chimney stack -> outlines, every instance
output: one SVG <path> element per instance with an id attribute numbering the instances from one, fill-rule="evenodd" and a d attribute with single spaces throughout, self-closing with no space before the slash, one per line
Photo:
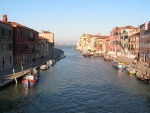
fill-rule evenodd
<path id="1" fill-rule="evenodd" d="M 2 21 L 5 22 L 7 22 L 7 15 L 3 15 L 2 17 Z"/>

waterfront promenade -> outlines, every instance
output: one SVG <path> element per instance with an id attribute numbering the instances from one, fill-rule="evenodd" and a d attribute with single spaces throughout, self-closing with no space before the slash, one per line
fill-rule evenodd
<path id="1" fill-rule="evenodd" d="M 53 54 L 48 56 L 43 57 L 45 58 L 40 58 L 36 59 L 36 61 L 29 62 L 27 63 L 23 63 L 22 65 L 23 69 L 23 73 L 22 70 L 21 65 L 17 65 L 10 68 L 4 69 L 5 70 L 0 70 L 0 88 L 1 88 L 8 85 L 8 84 L 14 82 L 15 84 L 15 77 L 14 79 L 13 69 L 15 70 L 15 74 L 16 78 L 19 78 L 23 76 L 30 68 L 31 67 L 36 67 L 34 68 L 38 67 L 37 68 L 41 66 L 42 64 L 46 63 L 46 61 L 50 59 L 54 59 L 60 56 L 61 52 L 60 50 L 55 50 Z"/>
<path id="2" fill-rule="evenodd" d="M 129 67 L 134 67 L 134 65 L 135 64 L 131 63 L 135 61 L 135 59 L 126 57 L 124 56 L 118 56 L 114 59 L 121 62 L 122 62 L 126 65 L 131 66 Z M 148 63 L 140 61 L 136 63 L 138 64 L 135 66 L 136 69 L 144 73 L 146 73 L 146 72 L 147 68 L 148 70 L 147 72 L 150 73 L 150 68 L 148 69 L 148 65 L 149 67 Z"/>

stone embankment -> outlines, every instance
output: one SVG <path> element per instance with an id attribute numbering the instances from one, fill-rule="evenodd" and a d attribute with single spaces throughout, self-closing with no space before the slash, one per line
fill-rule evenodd
<path id="1" fill-rule="evenodd" d="M 135 59 L 122 56 L 118 56 L 114 59 L 121 62 L 122 62 L 127 66 L 134 67 L 134 63 L 132 62 L 135 62 Z M 148 74 L 149 72 L 150 74 L 150 68 L 148 68 L 149 66 L 149 64 L 141 61 L 138 61 L 135 66 L 136 70 L 140 71 L 141 72 L 146 73 L 146 69 Z"/>
<path id="2" fill-rule="evenodd" d="M 26 63 L 23 63 L 21 68 L 21 65 L 17 65 L 10 68 L 4 69 L 5 70 L 0 70 L 0 88 L 2 88 L 8 85 L 10 85 L 10 83 L 15 83 L 15 78 L 13 72 L 14 69 L 15 73 L 16 79 L 18 79 L 22 77 L 23 75 L 27 73 L 30 68 L 30 67 L 39 68 L 39 67 L 47 62 L 47 60 L 51 59 L 55 59 L 59 58 L 62 53 L 64 53 L 63 51 L 58 49 L 54 49 L 54 51 L 52 55 L 46 56 L 42 58 L 39 58 L 34 61 Z M 23 72 L 22 70 L 23 68 Z"/>

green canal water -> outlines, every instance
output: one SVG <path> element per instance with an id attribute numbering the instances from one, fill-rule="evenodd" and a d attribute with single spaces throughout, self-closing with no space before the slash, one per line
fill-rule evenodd
<path id="1" fill-rule="evenodd" d="M 12 85 L 0 91 L 0 112 L 3 113 L 150 113 L 150 85 L 137 80 L 135 76 L 131 76 L 125 71 L 119 71 L 112 66 L 110 62 L 106 62 L 100 57 L 90 57 L 88 58 L 84 57 L 77 51 L 72 50 L 72 47 L 60 47 L 66 54 L 66 58 L 60 59 L 62 60 L 57 61 L 55 65 L 49 69 L 45 71 L 41 71 L 39 80 L 36 86 L 28 89 L 23 88 L 20 80 L 19 85 Z"/>

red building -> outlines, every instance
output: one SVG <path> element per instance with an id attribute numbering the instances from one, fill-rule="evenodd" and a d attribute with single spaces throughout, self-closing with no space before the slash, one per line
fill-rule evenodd
<path id="1" fill-rule="evenodd" d="M 115 27 L 115 29 L 114 27 L 110 33 L 110 43 L 109 47 L 111 52 L 115 53 L 117 56 L 117 52 L 120 52 L 121 50 L 121 40 L 120 42 L 121 38 L 121 27 Z"/>
<path id="2" fill-rule="evenodd" d="M 16 22 L 8 22 L 11 26 L 12 24 L 13 30 L 13 51 L 14 65 L 20 64 L 21 62 L 23 63 L 28 62 L 32 62 L 30 61 L 34 60 L 40 56 L 38 56 L 39 52 L 39 44 L 38 37 L 39 33 L 36 31 L 32 29 L 20 24 Z M 7 14 L 4 19 L 7 20 Z"/>

